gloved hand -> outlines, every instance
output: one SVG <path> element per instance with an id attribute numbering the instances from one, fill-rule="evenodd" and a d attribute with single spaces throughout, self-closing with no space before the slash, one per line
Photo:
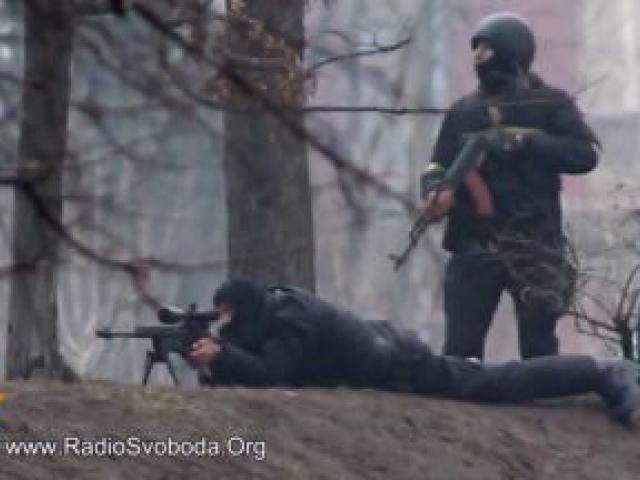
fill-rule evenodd
<path id="1" fill-rule="evenodd" d="M 534 156 L 540 165 L 556 173 L 563 173 L 576 174 L 588 172 L 596 166 L 601 145 L 594 139 L 552 135 L 544 132 L 536 132 L 524 137 L 521 148 L 526 150 L 528 155 Z"/>
<path id="2" fill-rule="evenodd" d="M 429 192 L 418 207 L 418 209 L 421 215 L 425 215 L 434 220 L 438 220 L 447 215 L 453 206 L 454 202 L 454 191 L 450 188 L 445 188 Z"/>
<path id="3" fill-rule="evenodd" d="M 489 156 L 502 160 L 507 159 L 522 152 L 525 147 L 526 147 L 530 134 L 506 132 L 499 132 L 501 133 L 487 137 L 487 152 Z"/>
<path id="4" fill-rule="evenodd" d="M 528 148 L 540 154 L 554 156 L 561 155 L 564 149 L 563 139 L 543 132 L 537 132 L 527 136 L 523 143 Z"/>

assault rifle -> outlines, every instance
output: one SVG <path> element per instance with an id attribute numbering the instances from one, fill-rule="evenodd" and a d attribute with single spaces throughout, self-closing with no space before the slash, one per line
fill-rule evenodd
<path id="1" fill-rule="evenodd" d="M 106 339 L 121 338 L 147 338 L 152 340 L 152 349 L 147 351 L 142 384 L 146 385 L 153 366 L 157 363 L 164 363 L 175 384 L 179 383 L 173 367 L 169 359 L 169 353 L 174 352 L 186 357 L 191 349 L 191 345 L 198 339 L 211 336 L 212 325 L 218 318 L 218 311 L 211 311 L 197 312 L 197 304 L 191 304 L 187 311 L 174 307 L 168 307 L 160 308 L 157 313 L 158 320 L 164 325 L 134 327 L 133 331 L 116 331 L 108 329 L 96 329 L 96 336 Z"/>
<path id="2" fill-rule="evenodd" d="M 537 129 L 504 125 L 496 125 L 488 129 L 463 135 L 464 145 L 448 169 L 442 175 L 424 175 L 421 179 L 421 195 L 424 199 L 432 192 L 437 192 L 450 187 L 454 192 L 467 177 L 482 161 L 490 146 L 501 145 L 507 152 L 514 143 L 520 142 L 526 136 L 541 131 Z M 389 258 L 394 262 L 394 270 L 398 270 L 406 261 L 411 253 L 417 245 L 420 238 L 431 224 L 436 223 L 439 219 L 431 218 L 422 213 L 414 223 L 409 233 L 409 242 L 403 251 L 398 254 L 389 254 Z M 490 195 L 483 182 L 484 191 L 481 195 Z M 488 201 L 492 206 L 492 202 L 489 197 Z M 478 200 L 473 192 L 474 200 Z M 496 122 L 500 120 L 496 118 Z"/>

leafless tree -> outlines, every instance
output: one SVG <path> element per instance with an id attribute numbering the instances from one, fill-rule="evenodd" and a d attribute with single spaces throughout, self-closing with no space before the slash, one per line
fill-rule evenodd
<path id="1" fill-rule="evenodd" d="M 287 281 L 314 288 L 313 237 L 306 155 L 309 146 L 359 188 L 367 185 L 397 201 L 408 211 L 413 203 L 408 195 L 389 187 L 385 181 L 349 160 L 349 153 L 335 148 L 305 127 L 302 114 L 336 112 L 359 113 L 359 106 L 303 106 L 305 87 L 318 70 L 358 57 L 392 53 L 408 44 L 406 40 L 340 54 L 329 52 L 306 70 L 300 56 L 305 45 L 301 22 L 303 2 L 292 2 L 286 30 L 265 7 L 226 16 L 207 8 L 210 2 L 196 1 L 128 2 L 129 12 L 121 23 L 117 17 L 95 15 L 109 12 L 110 2 L 78 0 L 74 3 L 24 1 L 27 76 L 5 71 L 1 85 L 11 91 L 2 98 L 10 105 L 11 94 L 20 86 L 24 94 L 19 169 L 12 164 L 10 149 L 3 153 L 7 163 L 2 184 L 16 191 L 15 261 L 2 270 L 12 274 L 13 289 L 6 375 L 13 378 L 40 375 L 58 378 L 70 373 L 62 361 L 58 337 L 66 338 L 65 350 L 85 359 L 87 355 L 68 337 L 73 326 L 57 317 L 59 311 L 71 312 L 78 318 L 126 291 L 120 279 L 128 278 L 144 302 L 157 302 L 157 278 L 175 275 L 222 275 L 228 265 L 223 255 L 205 260 L 189 251 L 177 258 L 163 257 L 161 252 L 170 242 L 180 243 L 178 231 L 167 232 L 160 214 L 167 200 L 161 200 L 155 220 L 141 210 L 147 194 L 159 189 L 149 180 L 163 174 L 184 176 L 180 188 L 202 188 L 203 170 L 180 159 L 154 154 L 154 143 L 188 134 L 180 126 L 186 122 L 227 147 L 230 238 L 249 238 L 244 247 L 230 240 L 230 272 L 261 277 L 268 281 Z M 372 105 L 362 112 L 404 115 L 439 113 L 437 108 L 390 108 Z M 124 295 L 103 313 L 105 320 L 123 321 L 121 313 L 138 302 Z M 142 119 L 167 128 L 150 128 L 138 135 L 118 127 Z M 251 21 L 258 39 L 240 38 L 231 25 Z M 219 229 L 224 209 L 210 206 L 216 217 L 209 227 L 192 233 L 207 236 L 212 228 Z M 85 272 L 91 262 L 115 273 L 67 275 L 66 271 Z M 109 95 L 111 79 L 122 87 L 117 96 Z M 181 191 L 166 190 L 177 208 Z M 134 321 L 145 314 L 133 306 L 128 317 Z M 150 237 L 161 240 L 153 252 L 147 247 Z M 44 23 L 35 36 L 28 21 Z M 218 112 L 226 112 L 226 132 L 219 121 Z M 74 72 L 93 73 L 89 76 L 69 75 L 72 57 Z M 256 161 L 256 152 L 264 153 L 263 163 L 242 163 Z M 265 178 L 274 183 L 265 192 L 261 183 Z M 247 187 L 241 175 L 248 175 L 254 187 Z M 266 167 L 261 176 L 254 165 Z M 126 188 L 131 194 L 117 198 Z M 268 240 L 276 250 L 265 249 Z M 163 299 L 177 294 L 163 292 Z M 268 49 L 259 44 L 266 38 Z M 58 288 L 60 277 L 66 288 Z M 86 326 L 96 325 L 94 317 Z"/>

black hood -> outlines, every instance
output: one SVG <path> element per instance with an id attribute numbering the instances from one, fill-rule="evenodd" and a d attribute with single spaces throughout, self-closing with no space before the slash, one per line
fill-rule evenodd
<path id="1" fill-rule="evenodd" d="M 535 38 L 527 20 L 516 14 L 508 12 L 499 12 L 489 15 L 480 21 L 471 40 L 472 50 L 476 47 L 479 42 L 483 41 L 487 43 L 493 48 L 495 55 L 488 61 L 476 66 L 476 71 L 481 84 L 490 90 L 497 90 L 504 85 L 512 82 L 519 76 L 525 75 L 529 70 L 534 59 L 536 47 Z"/>
<path id="2" fill-rule="evenodd" d="M 232 279 L 221 284 L 214 294 L 213 301 L 215 307 L 225 303 L 233 307 L 234 313 L 232 321 L 221 329 L 220 334 L 224 337 L 232 340 L 246 348 L 251 349 L 257 347 L 256 343 L 266 328 L 266 317 L 265 312 L 267 301 L 267 287 L 254 281 L 243 279 Z"/>

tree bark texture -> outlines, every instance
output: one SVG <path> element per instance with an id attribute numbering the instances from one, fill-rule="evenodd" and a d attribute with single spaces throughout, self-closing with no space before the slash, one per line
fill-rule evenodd
<path id="1" fill-rule="evenodd" d="M 229 276 L 250 278 L 271 284 L 278 283 L 294 284 L 313 290 L 315 286 L 314 245 L 313 220 L 306 144 L 304 140 L 295 134 L 277 118 L 268 112 L 247 114 L 226 112 L 225 117 L 225 158 L 224 162 L 228 219 Z M 304 41 L 304 2 L 300 0 L 249 0 L 242 2 L 227 0 L 227 13 L 230 19 L 229 29 L 237 29 L 227 35 L 227 47 L 231 58 L 252 59 L 256 62 L 239 62 L 234 68 L 258 90 L 264 93 L 274 103 L 289 107 L 303 103 L 304 80 L 292 73 L 297 68 L 291 64 L 292 57 L 301 65 Z M 266 34 L 262 39 L 251 38 L 251 32 L 243 32 L 243 24 L 233 25 L 237 15 L 257 21 Z M 290 120 L 302 124 L 304 118 L 299 114 L 290 114 Z M 263 68 L 251 67 L 262 62 Z M 282 42 L 283 49 L 273 45 Z"/>
<path id="2" fill-rule="evenodd" d="M 57 271 L 59 240 L 45 217 L 62 224 L 62 165 L 65 154 L 69 96 L 69 81 L 73 34 L 73 15 L 71 3 L 65 0 L 32 0 L 25 3 L 25 69 L 22 106 L 21 130 L 18 151 L 18 174 L 29 190 L 17 188 L 15 193 L 14 212 L 13 258 L 15 264 L 21 266 L 11 278 L 10 308 L 7 341 L 6 375 L 8 379 L 33 377 L 60 378 L 64 372 L 62 359 L 59 353 L 57 299 Z M 45 215 L 35 207 L 31 194 L 37 195 L 46 211 Z"/>

